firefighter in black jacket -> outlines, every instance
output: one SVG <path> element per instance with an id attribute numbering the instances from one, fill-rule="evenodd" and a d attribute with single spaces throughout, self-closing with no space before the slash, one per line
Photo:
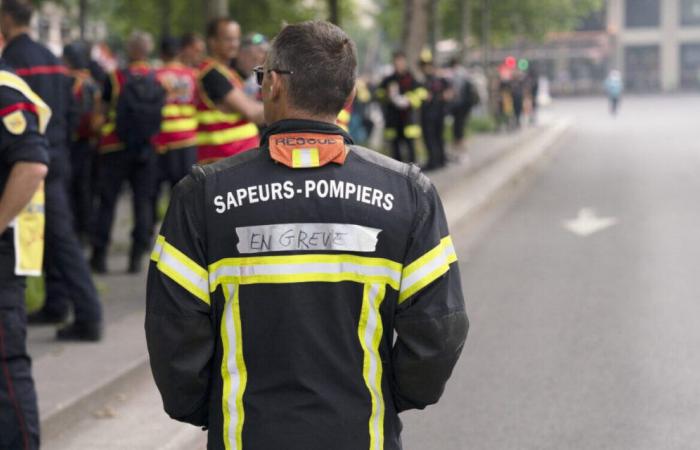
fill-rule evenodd
<path id="1" fill-rule="evenodd" d="M 69 131 L 73 118 L 71 82 L 67 75 L 67 70 L 47 48 L 32 40 L 28 34 L 33 8 L 28 0 L 3 0 L 0 9 L 0 26 L 7 43 L 2 57 L 15 71 L 46 103 L 52 110 L 52 116 L 45 134 L 49 144 L 49 173 L 46 180 L 46 301 L 42 310 L 29 319 L 35 323 L 63 323 L 67 318 L 72 303 L 75 320 L 72 324 L 58 330 L 57 335 L 58 340 L 73 340 L 96 341 L 102 338 L 102 310 L 97 291 L 90 274 L 89 268 L 73 225 L 73 220 L 68 193 L 70 169 L 69 148 Z"/>
<path id="2" fill-rule="evenodd" d="M 46 139 L 43 135 L 51 116 L 51 110 L 26 83 L 12 72 L 4 62 L 0 60 L 0 449 L 35 450 L 39 448 L 39 421 L 36 395 L 31 374 L 31 365 L 26 346 L 26 318 L 24 292 L 26 275 L 39 275 L 42 267 L 44 227 L 44 192 L 41 183 L 46 175 L 49 158 Z"/>
<path id="3" fill-rule="evenodd" d="M 208 428 L 209 449 L 302 450 L 401 449 L 399 412 L 436 403 L 460 354 L 468 328 L 455 252 L 436 190 L 418 169 L 357 146 L 335 123 L 338 113 L 351 95 L 355 86 L 356 52 L 354 43 L 337 27 L 326 22 L 307 22 L 285 27 L 275 40 L 264 67 L 255 69 L 262 89 L 268 128 L 259 151 L 245 152 L 207 166 L 197 166 L 176 188 L 151 258 L 147 294 L 146 334 L 152 370 L 168 414 L 175 419 Z"/>
<path id="4" fill-rule="evenodd" d="M 385 140 L 390 143 L 393 157 L 397 160 L 412 163 L 416 163 L 415 146 L 415 140 L 421 137 L 421 128 L 418 122 L 418 116 L 421 104 L 428 96 L 427 90 L 419 83 L 409 69 L 405 55 L 401 52 L 395 52 L 393 56 L 394 73 L 385 78 L 377 89 L 375 94 L 378 100 L 382 103 L 385 122 Z M 407 156 L 403 156 L 402 147 L 406 148 Z"/>

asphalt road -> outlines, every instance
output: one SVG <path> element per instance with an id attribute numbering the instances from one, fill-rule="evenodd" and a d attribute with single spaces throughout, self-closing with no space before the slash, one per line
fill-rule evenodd
<path id="1" fill-rule="evenodd" d="M 623 101 L 621 114 L 616 118 L 608 116 L 604 99 L 560 101 L 553 111 L 575 117 L 574 125 L 557 146 L 555 156 L 509 204 L 486 215 L 478 228 L 472 224 L 452 229 L 459 253 L 471 328 L 466 347 L 441 403 L 423 411 L 403 415 L 405 450 L 520 449 L 681 449 L 700 448 L 700 200 L 700 126 L 698 122 L 700 96 L 627 98 Z M 576 218 L 582 208 L 593 208 L 598 217 L 615 218 L 618 223 L 584 238 L 565 229 L 562 222 Z"/>

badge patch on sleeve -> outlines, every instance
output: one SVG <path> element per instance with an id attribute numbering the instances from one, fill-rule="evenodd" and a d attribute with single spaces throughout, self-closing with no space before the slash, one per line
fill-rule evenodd
<path id="1" fill-rule="evenodd" d="M 25 132 L 27 126 L 27 122 L 22 110 L 18 110 L 5 116 L 2 120 L 4 125 L 9 132 L 15 135 L 19 135 Z"/>

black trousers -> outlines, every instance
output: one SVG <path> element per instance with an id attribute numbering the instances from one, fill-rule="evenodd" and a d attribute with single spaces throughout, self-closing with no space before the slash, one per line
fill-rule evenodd
<path id="1" fill-rule="evenodd" d="M 80 234 L 87 235 L 92 228 L 92 222 L 95 196 L 93 187 L 94 173 L 94 147 L 89 140 L 82 139 L 73 143 L 71 147 L 71 173 L 70 192 L 74 214 L 76 231 Z"/>
<path id="2" fill-rule="evenodd" d="M 433 169 L 443 167 L 445 164 L 444 126 L 444 114 L 441 112 L 436 112 L 432 113 L 424 113 L 421 117 L 421 122 L 424 140 L 428 153 L 428 160 L 427 169 Z"/>
<path id="3" fill-rule="evenodd" d="M 452 108 L 453 124 L 453 141 L 461 141 L 464 137 L 465 129 L 468 123 L 471 109 L 470 105 L 464 105 L 460 104 Z"/>
<path id="4" fill-rule="evenodd" d="M 34 450 L 39 448 L 39 419 L 36 394 L 31 372 L 31 360 L 27 352 L 26 341 L 27 329 L 24 294 L 25 286 L 24 277 L 14 276 L 14 250 L 12 242 L 12 231 L 7 231 L 0 239 L 0 450 Z"/>
<path id="5" fill-rule="evenodd" d="M 158 156 L 158 165 L 157 188 L 156 192 L 158 192 L 160 186 L 163 182 L 167 182 L 172 189 L 180 180 L 190 173 L 192 166 L 197 163 L 197 147 L 188 147 L 186 148 L 172 150 Z"/>
<path id="6" fill-rule="evenodd" d="M 154 209 L 154 195 L 156 155 L 153 151 L 132 152 L 131 150 L 123 150 L 100 155 L 99 206 L 93 243 L 96 249 L 105 250 L 110 243 L 112 227 L 116 205 L 124 182 L 128 180 L 133 194 L 133 205 L 134 225 L 132 231 L 132 251 L 142 252 L 147 250 L 150 244 L 153 225 Z"/>
<path id="7" fill-rule="evenodd" d="M 396 127 L 396 136 L 391 140 L 393 158 L 399 161 L 410 163 L 414 163 L 416 161 L 415 148 L 415 140 L 412 138 L 406 138 L 403 125 L 398 127 Z M 405 158 L 402 151 L 404 147 L 407 154 Z"/>
<path id="8" fill-rule="evenodd" d="M 89 268 L 74 227 L 72 210 L 70 204 L 68 192 L 70 169 L 66 153 L 55 152 L 52 157 L 45 186 L 45 212 L 46 216 L 45 233 L 45 260 L 46 300 L 44 308 L 47 313 L 59 315 L 67 311 L 69 304 L 73 304 L 75 322 L 100 322 L 102 318 L 102 309 Z"/>

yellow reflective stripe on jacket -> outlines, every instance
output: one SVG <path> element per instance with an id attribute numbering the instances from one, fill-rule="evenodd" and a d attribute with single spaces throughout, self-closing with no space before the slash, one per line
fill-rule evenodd
<path id="1" fill-rule="evenodd" d="M 223 347 L 223 354 L 221 371 L 223 383 L 222 405 L 224 418 L 223 427 L 225 450 L 242 450 L 242 431 L 244 420 L 243 395 L 247 382 L 247 372 L 243 355 L 242 332 L 240 313 L 239 285 L 234 284 L 225 284 L 223 293 L 226 297 L 221 326 L 221 336 Z"/>
<path id="2" fill-rule="evenodd" d="M 164 118 L 175 117 L 194 117 L 197 112 L 195 105 L 188 105 L 170 104 L 164 106 L 162 111 L 162 115 Z"/>
<path id="3" fill-rule="evenodd" d="M 382 391 L 382 375 L 383 369 L 382 362 L 379 352 L 379 347 L 383 334 L 383 324 L 380 312 L 380 307 L 385 295 L 385 284 L 365 284 L 363 292 L 363 298 L 358 329 L 358 335 L 364 355 L 363 362 L 363 377 L 371 398 L 371 410 L 369 422 L 370 450 L 384 450 L 384 418 L 385 408 Z"/>
<path id="4" fill-rule="evenodd" d="M 411 104 L 414 109 L 420 108 L 422 102 L 428 98 L 428 91 L 424 88 L 420 87 L 406 93 L 405 95 Z"/>
<path id="5" fill-rule="evenodd" d="M 171 132 L 194 131 L 196 130 L 198 124 L 196 118 L 183 118 L 185 119 L 163 120 L 161 127 L 161 131 L 167 133 Z"/>
<path id="6" fill-rule="evenodd" d="M 222 123 L 228 123 L 226 122 L 234 123 L 242 119 L 241 115 L 237 113 L 227 113 L 216 109 L 214 110 L 199 111 L 197 114 L 197 119 L 200 124 L 204 125 L 208 125 Z"/>
<path id="7" fill-rule="evenodd" d="M 435 247 L 404 268 L 402 275 L 401 285 L 399 295 L 399 303 L 401 303 L 449 271 L 449 265 L 457 260 L 455 250 L 450 236 L 447 236 Z"/>
<path id="8" fill-rule="evenodd" d="M 52 113 L 50 108 L 31 88 L 23 79 L 11 72 L 0 70 L 0 86 L 5 86 L 17 90 L 22 94 L 32 103 L 36 106 L 40 133 L 44 134 L 50 120 Z"/>
<path id="9" fill-rule="evenodd" d="M 418 125 L 408 125 L 404 127 L 404 136 L 407 138 L 411 139 L 415 139 L 420 138 L 421 134 L 421 127 Z"/>
<path id="10" fill-rule="evenodd" d="M 345 109 L 344 109 L 342 110 L 341 110 L 337 118 L 337 122 L 341 124 L 345 124 L 349 123 L 351 119 L 351 115 L 350 112 Z"/>
<path id="11" fill-rule="evenodd" d="M 209 277 L 207 271 L 179 250 L 166 241 L 165 236 L 159 235 L 151 255 L 151 260 L 156 263 L 158 270 L 169 277 L 183 288 L 196 297 L 209 305 L 210 303 L 208 284 Z"/>
<path id="12" fill-rule="evenodd" d="M 101 128 L 101 131 L 102 135 L 108 135 L 115 131 L 116 127 L 116 123 L 112 122 L 108 122 L 104 124 L 103 124 Z"/>
<path id="13" fill-rule="evenodd" d="M 227 283 L 246 284 L 271 283 L 332 282 L 353 281 L 365 284 L 370 283 L 387 284 L 398 291 L 400 285 L 402 265 L 387 259 L 344 254 L 310 254 L 312 255 L 269 256 L 225 258 L 209 266 L 209 281 L 210 291 L 213 292 L 219 284 Z"/>
<path id="14" fill-rule="evenodd" d="M 205 131 L 198 131 L 197 141 L 199 145 L 220 145 L 232 142 L 246 139 L 254 137 L 258 135 L 258 127 L 253 123 L 247 123 L 247 124 L 223 130 L 209 132 Z"/>

